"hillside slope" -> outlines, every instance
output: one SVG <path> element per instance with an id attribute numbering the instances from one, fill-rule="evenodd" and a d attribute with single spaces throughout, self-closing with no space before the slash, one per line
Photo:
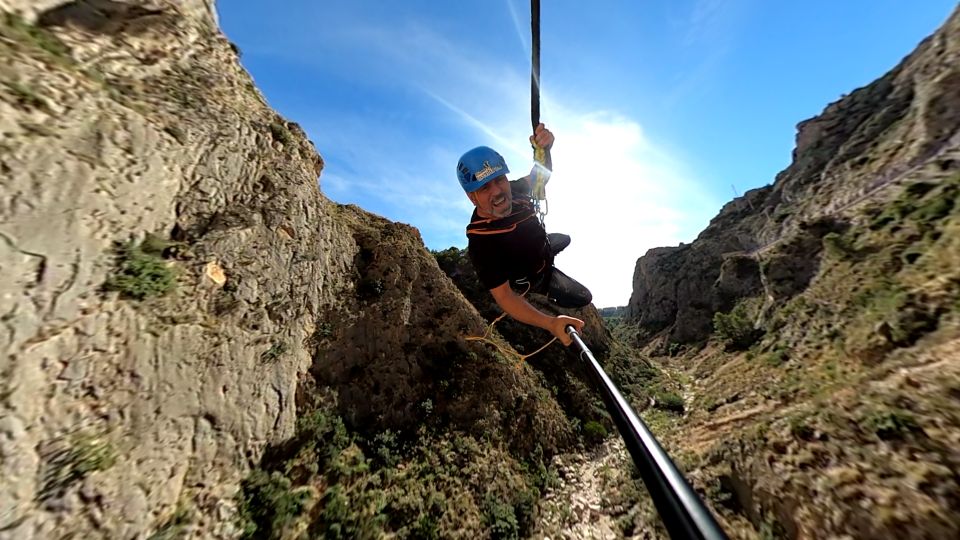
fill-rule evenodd
<path id="1" fill-rule="evenodd" d="M 653 249 L 638 261 L 630 310 L 631 324 L 618 330 L 659 356 L 656 360 L 683 387 L 687 414 L 682 418 L 649 417 L 733 538 L 952 538 L 960 536 L 960 478 L 960 405 L 960 147 L 960 10 L 893 71 L 826 108 L 820 117 L 801 123 L 794 163 L 771 185 L 728 203 L 695 242 L 682 247 Z M 647 506 L 620 506 L 619 519 L 623 533 L 649 526 Z M 621 478 L 617 494 L 636 489 L 628 478 Z"/>

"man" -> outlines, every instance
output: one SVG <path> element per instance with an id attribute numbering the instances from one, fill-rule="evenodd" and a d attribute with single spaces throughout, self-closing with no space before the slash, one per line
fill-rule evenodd
<path id="1" fill-rule="evenodd" d="M 530 176 L 511 182 L 506 178 L 509 170 L 502 156 L 491 148 L 482 146 L 470 150 L 461 157 L 457 167 L 458 178 L 469 199 L 476 207 L 467 230 L 469 255 L 482 285 L 488 289 L 502 310 L 518 321 L 548 330 L 566 346 L 572 341 L 564 329 L 570 324 L 580 332 L 585 322 L 565 315 L 550 316 L 530 305 L 521 295 L 527 292 L 543 294 L 555 305 L 566 308 L 579 308 L 591 303 L 592 296 L 589 290 L 553 266 L 554 256 L 570 242 L 569 235 L 547 234 L 537 218 L 530 195 Z M 554 135 L 540 123 L 530 141 L 546 150 L 546 168 L 551 169 L 550 149 L 554 141 Z M 520 290 L 519 295 L 511 285 Z"/>

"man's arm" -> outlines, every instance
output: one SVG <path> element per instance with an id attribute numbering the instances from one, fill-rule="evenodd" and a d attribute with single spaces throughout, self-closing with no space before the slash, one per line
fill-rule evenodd
<path id="1" fill-rule="evenodd" d="M 580 332 L 585 322 L 576 318 L 560 315 L 553 317 L 545 314 L 538 310 L 511 289 L 508 281 L 490 291 L 498 305 L 513 318 L 523 323 L 541 328 L 550 332 L 567 347 L 572 341 L 564 329 L 570 324 Z"/>

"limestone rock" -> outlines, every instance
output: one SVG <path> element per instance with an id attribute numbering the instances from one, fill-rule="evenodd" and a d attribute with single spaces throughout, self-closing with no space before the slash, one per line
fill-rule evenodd
<path id="1" fill-rule="evenodd" d="M 957 165 L 948 155 L 960 146 L 960 38 L 960 11 L 955 11 L 942 27 L 885 76 L 827 106 L 821 115 L 799 124 L 792 164 L 778 175 L 772 185 L 753 190 L 726 204 L 692 244 L 651 250 L 638 259 L 633 278 L 633 292 L 627 308 L 627 319 L 640 324 L 642 338 L 647 339 L 659 334 L 671 341 L 700 342 L 709 336 L 713 314 L 730 308 L 740 298 L 762 295 L 764 288 L 753 277 L 732 288 L 721 276 L 723 266 L 733 253 L 740 259 L 750 255 L 763 267 L 765 257 L 779 246 L 804 244 L 804 249 L 785 260 L 775 252 L 770 270 L 810 276 L 818 264 L 819 244 L 793 238 L 811 236 L 803 227 L 829 219 L 842 223 L 859 203 L 885 198 L 908 173 L 922 168 L 931 178 L 946 177 Z M 775 295 L 789 295 L 805 285 L 802 278 Z M 769 281 L 780 280 L 771 274 Z"/>
<path id="2" fill-rule="evenodd" d="M 490 351 L 463 343 L 462 334 L 481 330 L 485 323 L 436 267 L 415 230 L 327 200 L 317 187 L 323 162 L 300 128 L 269 109 L 216 25 L 212 3 L 206 0 L 34 2 L 4 0 L 0 6 L 38 24 L 30 32 L 4 25 L 0 53 L 0 111 L 0 171 L 0 324 L 0 538 L 147 538 L 185 502 L 200 519 L 190 527 L 194 537 L 233 537 L 233 499 L 240 479 L 268 445 L 293 434 L 298 392 L 311 374 L 342 391 L 346 419 L 378 426 L 408 427 L 420 403 L 431 399 L 456 428 L 478 430 L 517 449 L 566 444 L 571 434 L 555 400 L 541 398 L 533 373 L 500 363 Z M 105 286 L 118 271 L 118 246 L 136 245 L 149 235 L 169 242 L 151 247 L 138 264 L 175 279 L 174 290 L 138 302 Z M 442 372 L 458 393 L 442 394 L 431 381 Z M 445 310 L 444 325 L 433 324 Z"/>

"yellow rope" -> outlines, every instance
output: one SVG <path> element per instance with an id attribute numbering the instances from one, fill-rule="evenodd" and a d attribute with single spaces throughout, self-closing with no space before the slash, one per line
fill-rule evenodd
<path id="1" fill-rule="evenodd" d="M 545 149 L 538 146 L 534 142 L 531 136 L 531 142 L 533 146 L 535 163 L 536 163 L 532 188 L 531 193 L 532 197 L 537 200 L 546 200 L 545 186 L 549 177 L 545 172 L 546 168 L 545 164 L 546 158 L 546 153 Z"/>
<path id="2" fill-rule="evenodd" d="M 549 170 L 545 167 L 546 155 L 546 150 L 538 146 L 535 141 L 532 135 L 530 141 L 534 151 L 534 160 L 535 164 L 531 180 L 531 195 L 536 213 L 541 224 L 545 227 L 545 217 L 548 212 L 548 204 L 546 198 L 545 188 L 546 184 L 549 179 Z M 541 200 L 543 204 L 543 208 L 541 208 Z"/>
<path id="3" fill-rule="evenodd" d="M 517 359 L 516 366 L 519 368 L 522 363 L 528 358 L 535 355 L 545 349 L 554 342 L 557 338 L 555 337 L 532 353 L 521 355 L 512 348 L 508 350 L 492 339 L 492 334 L 495 324 L 505 317 L 508 313 L 502 313 L 487 326 L 483 336 L 468 336 L 464 339 L 468 341 L 482 341 L 494 346 L 502 354 L 508 357 L 513 357 Z M 524 297 L 529 292 L 531 285 L 527 282 L 527 289 L 519 296 Z"/>

